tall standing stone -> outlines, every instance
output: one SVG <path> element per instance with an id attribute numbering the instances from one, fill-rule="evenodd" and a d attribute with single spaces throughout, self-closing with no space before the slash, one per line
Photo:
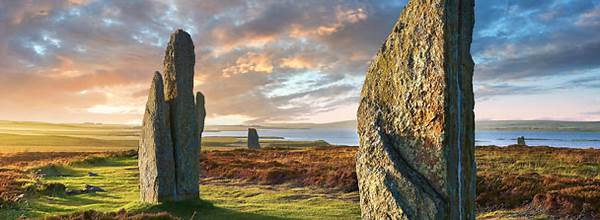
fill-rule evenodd
<path id="1" fill-rule="evenodd" d="M 163 81 L 160 73 L 155 72 L 149 94 L 144 115 L 142 128 L 141 139 L 138 151 L 140 160 L 138 160 L 140 173 L 140 195 L 142 201 L 153 203 L 173 200 L 175 195 L 175 189 L 173 148 L 170 129 L 167 124 L 168 114 L 168 106 L 164 98 L 163 85 Z"/>
<path id="2" fill-rule="evenodd" d="M 196 116 L 193 89 L 195 57 L 194 46 L 190 35 L 182 30 L 178 30 L 171 35 L 165 54 L 163 65 L 163 69 L 165 76 L 165 100 L 169 103 L 170 111 L 169 124 L 171 129 L 174 146 L 175 164 L 176 171 L 175 174 L 176 182 L 177 200 L 194 199 L 198 198 L 199 194 L 199 177 L 198 173 L 199 145 L 197 133 Z"/>
<path id="3" fill-rule="evenodd" d="M 357 170 L 363 219 L 475 219 L 475 201 L 476 169 L 474 159 L 474 103 L 472 87 L 473 62 L 470 53 L 470 48 L 474 18 L 474 0 L 436 0 L 428 1 L 410 0 L 368 70 L 362 91 L 360 104 L 357 116 L 360 145 L 357 155 Z"/>
<path id="4" fill-rule="evenodd" d="M 259 149 L 260 147 L 259 141 L 259 137 L 256 129 L 254 128 L 248 128 L 248 132 L 247 143 L 249 149 Z"/>
<path id="5" fill-rule="evenodd" d="M 206 117 L 205 100 L 204 96 L 201 92 L 197 92 L 196 97 L 196 105 L 195 109 L 196 111 L 197 131 L 197 135 L 199 142 L 200 149 L 201 151 L 201 146 L 202 134 L 204 130 L 205 118 Z"/>

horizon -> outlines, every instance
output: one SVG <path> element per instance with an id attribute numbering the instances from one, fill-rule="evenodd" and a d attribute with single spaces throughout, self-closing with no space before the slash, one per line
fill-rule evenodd
<path id="1" fill-rule="evenodd" d="M 490 1 L 466 0 L 199 0 L 0 0 L 0 219 L 212 219 L 216 220 L 275 219 L 467 219 L 600 219 L 600 7 L 600 0 L 512 0 Z"/>
<path id="2" fill-rule="evenodd" d="M 355 118 L 354 119 L 346 120 L 327 122 L 288 122 L 266 123 L 244 124 L 245 123 L 235 124 L 205 124 L 205 126 L 268 126 L 272 126 L 282 124 L 309 124 L 320 125 L 340 123 L 356 122 Z M 137 124 L 117 123 L 107 123 L 86 121 L 80 122 L 59 122 L 37 121 L 18 121 L 12 120 L 0 119 L 0 122 L 32 123 L 58 124 L 85 124 L 108 125 L 136 126 L 142 126 L 141 122 Z M 570 122 L 579 123 L 600 123 L 600 121 L 579 121 L 557 120 L 490 120 L 486 119 L 484 120 L 475 120 L 475 123 L 488 122 L 559 122 L 572 123 Z"/>
<path id="3" fill-rule="evenodd" d="M 407 1 L 303 2 L 266 1 L 259 4 L 253 1 L 228 2 L 210 1 L 177 4 L 158 1 L 133 2 L 85 1 L 66 1 L 34 5 L 25 1 L 4 2 L 0 3 L 0 80 L 0 118 L 12 121 L 34 121 L 56 123 L 140 124 L 152 75 L 155 70 L 162 71 L 161 64 L 169 33 L 178 28 L 188 31 L 194 40 L 196 56 L 195 91 L 201 91 L 206 95 L 207 125 L 225 125 L 283 123 L 327 123 L 355 120 L 360 92 L 367 68 Z M 588 0 L 570 2 L 562 1 L 499 1 L 476 4 L 475 28 L 471 53 L 476 64 L 474 73 L 475 115 L 477 121 L 530 120 L 574 121 L 600 122 L 600 41 L 597 37 L 600 33 L 600 3 Z"/>

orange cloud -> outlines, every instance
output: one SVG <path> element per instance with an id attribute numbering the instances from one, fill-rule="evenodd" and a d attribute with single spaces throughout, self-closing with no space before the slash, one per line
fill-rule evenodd
<path id="1" fill-rule="evenodd" d="M 319 26 L 315 33 L 322 35 L 328 35 L 338 31 L 343 28 L 348 24 L 353 24 L 367 19 L 368 18 L 367 14 L 365 10 L 361 8 L 353 9 L 349 9 L 345 10 L 338 7 L 336 11 L 336 22 L 333 24 L 323 26 Z"/>
<path id="2" fill-rule="evenodd" d="M 280 67 L 283 67 L 297 69 L 308 69 L 313 68 L 317 65 L 312 62 L 304 57 L 300 56 L 295 56 L 297 57 L 293 57 L 283 58 L 280 63 Z"/>
<path id="3" fill-rule="evenodd" d="M 218 42 L 217 47 L 212 48 L 211 55 L 217 57 L 230 52 L 237 48 L 247 47 L 262 48 L 267 44 L 276 41 L 277 39 L 276 33 L 271 34 L 254 32 L 246 32 L 235 34 L 237 30 L 233 30 L 229 27 L 218 27 L 213 29 L 210 36 Z"/>
<path id="4" fill-rule="evenodd" d="M 161 1 L 97 1 L 79 0 L 59 0 L 48 3 L 34 4 L 31 0 L 1 2 L 0 12 L 6 13 L 5 23 L 0 22 L 0 52 L 4 58 L 0 60 L 0 68 L 7 71 L 0 73 L 0 119 L 66 122 L 94 121 L 119 123 L 140 121 L 153 71 L 161 69 L 166 41 L 173 28 L 180 27 L 190 31 L 194 39 L 196 51 L 196 65 L 195 90 L 203 92 L 207 99 L 207 110 L 210 118 L 237 123 L 249 120 L 291 120 L 311 113 L 315 110 L 308 104 L 294 103 L 294 107 L 280 109 L 294 98 L 309 93 L 314 93 L 314 97 L 327 96 L 339 96 L 339 91 L 301 89 L 276 99 L 266 96 L 265 85 L 279 85 L 291 76 L 303 71 L 322 71 L 326 75 L 355 74 L 363 69 L 343 60 L 354 57 L 351 52 L 359 44 L 342 38 L 364 40 L 349 33 L 341 33 L 350 30 L 353 24 L 365 25 L 366 11 L 361 10 L 367 5 L 342 2 L 320 2 L 317 9 L 312 3 L 268 2 L 254 5 L 242 0 L 183 2 Z M 327 77 L 327 82 L 338 81 L 344 77 Z M 331 35 L 321 36 L 318 32 L 320 26 L 322 33 L 330 31 Z M 174 16 L 170 6 L 177 8 Z M 54 45 L 52 40 L 57 40 L 61 45 Z M 330 107 L 316 106 L 322 110 Z M 344 42 L 342 46 L 331 44 Z M 328 101 L 327 105 L 339 105 Z M 300 81 L 296 84 L 304 84 L 309 82 Z"/>
<path id="5" fill-rule="evenodd" d="M 264 54 L 260 54 L 249 52 L 236 60 L 236 64 L 227 68 L 223 69 L 223 77 L 229 77 L 233 75 L 241 74 L 251 72 L 255 72 L 270 73 L 273 71 L 273 67 L 271 59 L 268 55 Z"/>

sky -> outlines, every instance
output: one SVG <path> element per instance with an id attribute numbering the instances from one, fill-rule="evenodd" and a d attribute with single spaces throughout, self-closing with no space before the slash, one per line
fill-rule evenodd
<path id="1" fill-rule="evenodd" d="M 195 45 L 195 90 L 206 94 L 207 124 L 225 124 L 283 122 L 328 122 L 354 119 L 366 69 L 406 4 L 406 0 L 301 0 L 213 0 L 191 1 L 52 0 L 44 1 L 21 0 L 17 1 L 0 0 L 0 120 L 63 122 L 92 122 L 140 124 L 153 72 L 162 69 L 162 61 L 169 34 L 180 27 L 191 34 Z M 476 20 L 471 53 L 476 64 L 474 74 L 475 110 L 476 120 L 531 120 L 535 119 L 600 121 L 600 4 L 599 0 L 476 0 Z"/>

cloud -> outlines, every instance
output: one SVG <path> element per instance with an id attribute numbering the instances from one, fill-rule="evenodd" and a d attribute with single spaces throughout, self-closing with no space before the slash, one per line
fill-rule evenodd
<path id="1" fill-rule="evenodd" d="M 233 66 L 228 67 L 223 70 L 223 77 L 229 77 L 233 75 L 241 74 L 250 72 L 271 73 L 273 70 L 272 58 L 265 54 L 260 54 L 249 52 L 243 56 L 238 58 Z"/>
<path id="2" fill-rule="evenodd" d="M 600 89 L 600 75 L 597 75 L 599 72 L 600 74 L 600 69 L 596 69 L 598 70 L 592 71 L 592 73 L 596 73 L 597 74 L 596 75 L 579 77 L 575 79 L 567 81 L 560 87 L 563 88 L 581 88 L 596 89 Z"/>
<path id="3" fill-rule="evenodd" d="M 500 61 L 483 63 L 476 66 L 476 74 L 477 79 L 488 80 L 508 79 L 513 80 L 534 77 L 559 75 L 560 74 L 566 74 L 577 71 L 594 69 L 600 67 L 600 40 L 588 42 L 588 43 L 564 45 L 556 44 L 549 44 L 544 47 L 540 47 L 532 48 L 527 46 L 519 47 L 521 49 L 514 49 L 518 46 L 510 47 L 505 47 L 504 51 L 494 52 L 499 54 Z M 529 50 L 521 54 L 515 54 L 515 50 Z M 501 55 L 506 54 L 510 55 Z"/>
<path id="4" fill-rule="evenodd" d="M 600 41 L 596 37 L 600 32 L 597 28 L 582 28 L 582 24 L 587 24 L 587 18 L 594 17 L 598 6 L 591 1 L 580 0 L 570 2 L 560 1 L 544 4 L 533 4 L 529 1 L 495 2 L 488 4 L 479 4 L 472 50 L 473 55 L 476 62 L 475 73 L 475 79 L 482 81 L 494 81 L 519 80 L 553 76 L 557 76 L 590 70 L 600 67 L 599 55 L 600 57 Z"/>
<path id="5" fill-rule="evenodd" d="M 576 22 L 576 25 L 587 28 L 596 28 L 600 27 L 600 5 L 597 6 L 582 14 L 581 14 Z"/>
<path id="6" fill-rule="evenodd" d="M 352 9 L 348 9 L 344 10 L 344 9 L 338 7 L 336 10 L 336 22 L 332 24 L 319 26 L 316 30 L 315 34 L 322 35 L 329 35 L 338 31 L 343 28 L 348 24 L 354 24 L 365 20 L 368 18 L 367 14 L 365 10 L 361 8 Z"/>
<path id="7" fill-rule="evenodd" d="M 289 57 L 281 59 L 280 66 L 281 67 L 285 68 L 300 69 L 311 69 L 315 67 L 316 65 L 313 61 L 306 57 L 302 56 L 296 56 L 294 57 Z"/>
<path id="8" fill-rule="evenodd" d="M 317 114 L 324 115 L 357 103 L 367 65 L 391 29 L 406 1 L 331 1 L 309 0 L 303 1 L 283 0 L 121 1 L 117 0 L 36 2 L 24 1 L 0 1 L 0 86 L 0 118 L 23 120 L 128 122 L 140 120 L 152 73 L 162 69 L 162 59 L 169 34 L 179 27 L 191 32 L 196 48 L 196 90 L 202 91 L 207 99 L 207 110 L 211 119 L 245 120 L 256 122 L 294 120 L 310 120 Z M 524 93 L 538 93 L 562 88 L 514 83 L 521 81 L 538 81 L 544 84 L 544 79 L 565 77 L 565 84 L 587 86 L 594 90 L 595 81 L 575 82 L 574 75 L 599 68 L 600 42 L 597 37 L 600 33 L 597 22 L 599 4 L 589 0 L 541 2 L 531 1 L 489 1 L 476 4 L 476 26 L 472 50 L 476 64 L 476 94 L 479 100 L 486 100 L 492 97 Z M 339 116 L 341 120 L 354 118 L 354 113 Z"/>
<path id="9" fill-rule="evenodd" d="M 582 114 L 593 116 L 600 116 L 600 111 L 594 111 L 590 112 L 585 112 Z"/>
<path id="10" fill-rule="evenodd" d="M 537 94 L 541 92 L 547 91 L 548 90 L 532 86 L 512 85 L 510 84 L 503 83 L 499 84 L 490 84 L 474 85 L 474 92 L 476 95 L 476 101 L 484 101 L 489 99 L 495 96 L 506 95 L 528 95 Z"/>

